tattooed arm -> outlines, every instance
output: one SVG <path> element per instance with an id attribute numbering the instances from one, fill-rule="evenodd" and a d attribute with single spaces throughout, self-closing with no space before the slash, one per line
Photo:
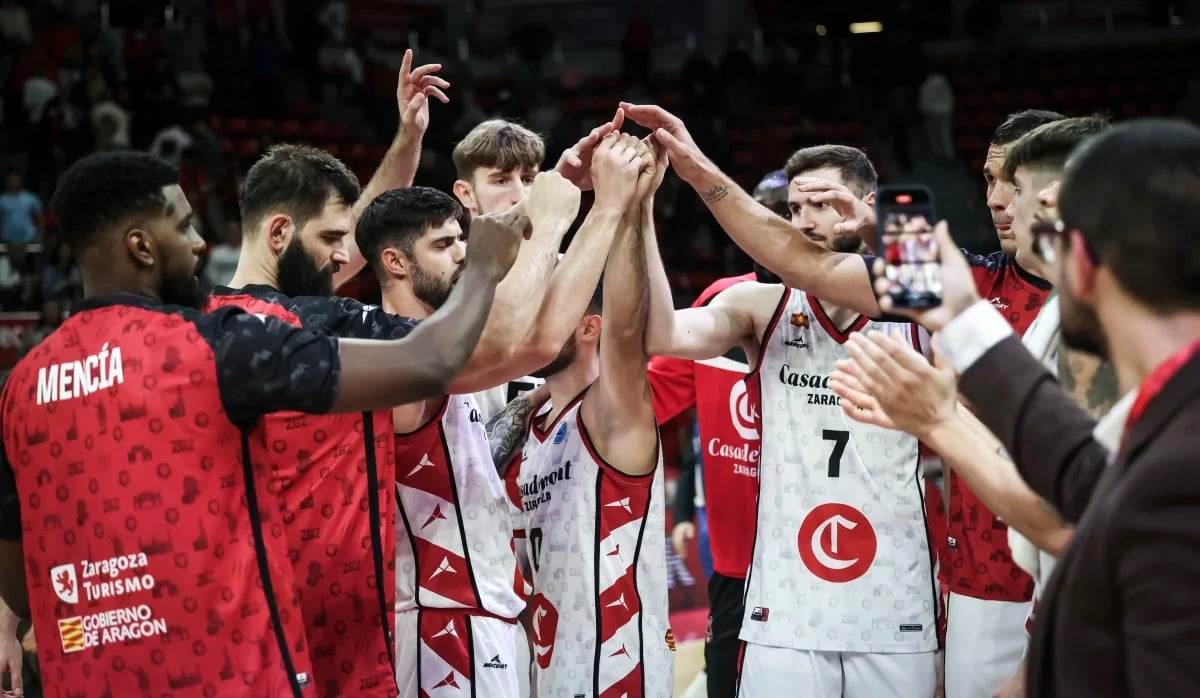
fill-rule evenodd
<path id="1" fill-rule="evenodd" d="M 1061 386 L 1094 419 L 1099 419 L 1109 412 L 1121 397 L 1115 373 L 1111 362 L 1103 361 L 1092 355 L 1068 349 L 1064 346 L 1060 348 L 1058 355 L 1058 376 Z"/>
<path id="2" fill-rule="evenodd" d="M 544 384 L 533 391 L 519 396 L 510 402 L 489 420 L 486 427 L 494 463 L 500 476 L 503 477 L 514 457 L 522 448 L 527 437 L 529 421 L 549 396 L 549 389 Z"/>

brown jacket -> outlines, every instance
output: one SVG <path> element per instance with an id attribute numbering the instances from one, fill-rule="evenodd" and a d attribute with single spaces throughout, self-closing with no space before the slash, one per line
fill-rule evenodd
<path id="1" fill-rule="evenodd" d="M 1028 483 L 1078 527 L 1042 596 L 1030 646 L 1027 694 L 1029 698 L 1200 697 L 1200 354 L 1185 363 L 1151 402 L 1126 437 L 1112 467 L 1106 467 L 1110 454 L 1091 437 L 1095 424 L 1058 385 L 1041 364 L 1013 336 L 990 350 L 961 377 L 960 390 L 976 409 L 979 417 L 1003 442 Z"/>

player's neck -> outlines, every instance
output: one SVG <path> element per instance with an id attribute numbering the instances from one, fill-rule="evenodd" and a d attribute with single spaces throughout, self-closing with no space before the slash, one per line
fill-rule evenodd
<path id="1" fill-rule="evenodd" d="M 552 409 L 547 418 L 546 424 L 556 419 L 569 402 L 590 386 L 597 379 L 599 372 L 599 362 L 598 357 L 590 357 L 586 358 L 580 355 L 570 366 L 556 374 L 547 378 L 546 383 L 550 391 Z"/>
<path id="2" fill-rule="evenodd" d="M 409 288 L 404 284 L 394 281 L 390 281 L 382 287 L 381 294 L 382 308 L 388 313 L 416 319 L 426 319 L 435 311 L 414 296 Z"/>
<path id="3" fill-rule="evenodd" d="M 278 290 L 277 267 L 273 260 L 269 261 L 263 258 L 263 253 L 253 247 L 248 240 L 242 245 L 236 270 L 234 275 L 228 284 L 229 288 L 238 289 L 253 285 L 267 286 Z"/>
<path id="4" fill-rule="evenodd" d="M 1101 325 L 1116 330 L 1106 332 L 1110 357 L 1115 368 L 1122 393 L 1138 387 L 1148 375 L 1168 359 L 1200 339 L 1200 312 L 1180 312 L 1158 316 L 1123 296 L 1099 305 Z"/>
<path id="5" fill-rule="evenodd" d="M 844 330 L 853 324 L 860 314 L 852 310 L 839 307 L 819 299 L 814 299 L 828 318 L 838 330 Z"/>

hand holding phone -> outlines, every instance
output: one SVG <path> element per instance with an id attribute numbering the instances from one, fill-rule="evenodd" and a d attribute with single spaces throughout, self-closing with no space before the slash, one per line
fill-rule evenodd
<path id="1" fill-rule="evenodd" d="M 881 187 L 877 194 L 877 220 L 880 227 L 883 252 L 885 288 L 893 308 L 918 310 L 940 306 L 942 299 L 942 287 L 939 249 L 933 229 L 936 218 L 932 194 L 928 188 L 918 185 Z"/>

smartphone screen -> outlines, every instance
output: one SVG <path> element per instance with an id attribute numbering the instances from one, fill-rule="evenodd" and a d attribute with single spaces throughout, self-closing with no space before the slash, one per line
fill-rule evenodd
<path id="1" fill-rule="evenodd" d="M 941 304 L 942 292 L 938 246 L 933 231 L 936 216 L 932 194 L 927 187 L 915 186 L 882 187 L 877 193 L 877 223 L 881 231 L 884 262 L 884 277 L 887 282 L 887 294 L 896 308 L 922 309 L 935 307 Z"/>

